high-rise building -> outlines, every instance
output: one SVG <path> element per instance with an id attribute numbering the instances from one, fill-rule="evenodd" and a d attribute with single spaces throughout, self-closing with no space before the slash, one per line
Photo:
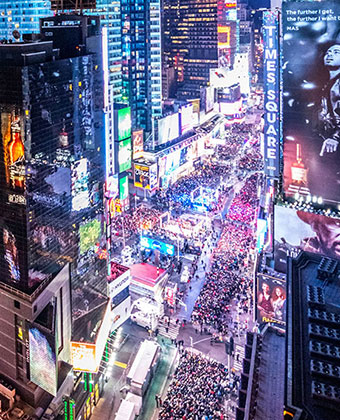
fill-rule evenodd
<path id="1" fill-rule="evenodd" d="M 146 2 L 143 0 L 121 0 L 122 16 L 122 41 L 123 63 L 123 96 L 127 101 L 131 107 L 132 119 L 133 128 L 142 128 L 148 132 L 151 132 L 151 119 L 161 117 L 162 109 L 161 38 L 160 0 L 153 0 Z"/>
<path id="2" fill-rule="evenodd" d="M 209 82 L 210 69 L 221 67 L 231 68 L 236 50 L 236 37 L 237 25 L 236 2 L 230 2 L 207 0 L 198 1 L 194 0 L 165 0 L 163 21 L 164 33 L 164 55 L 175 68 L 177 75 L 178 86 L 177 95 L 180 99 L 200 98 L 201 89 L 207 86 Z"/>
<path id="3" fill-rule="evenodd" d="M 1 351 L 0 370 L 5 379 L 23 399 L 35 408 L 45 409 L 52 399 L 55 408 L 60 408 L 62 395 L 70 395 L 73 388 L 73 375 L 69 375 L 71 362 L 75 371 L 80 370 L 76 357 L 80 350 L 73 342 L 96 347 L 98 335 L 105 346 L 104 330 L 110 331 L 110 306 L 107 295 L 105 247 L 106 243 L 103 197 L 105 150 L 102 121 L 103 117 L 103 69 L 101 61 L 101 32 L 98 18 L 82 16 L 58 16 L 43 19 L 41 23 L 42 41 L 0 45 L 0 116 L 1 122 L 0 155 L 0 230 L 0 266 L 2 274 L 0 281 L 0 340 Z M 100 375 L 93 376 L 93 387 L 98 386 Z M 100 360 L 103 348 L 97 347 L 96 360 Z M 80 403 L 75 410 L 76 415 L 83 408 Z"/>
<path id="4" fill-rule="evenodd" d="M 20 36 L 26 33 L 39 33 L 39 20 L 40 18 L 52 15 L 50 0 L 2 0 L 0 3 L 0 39 L 13 39 L 13 32 L 17 30 Z"/>

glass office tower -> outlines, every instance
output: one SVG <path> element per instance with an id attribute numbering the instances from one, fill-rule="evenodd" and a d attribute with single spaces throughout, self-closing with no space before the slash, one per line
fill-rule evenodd
<path id="1" fill-rule="evenodd" d="M 21 35 L 27 33 L 39 33 L 39 20 L 40 18 L 52 15 L 50 0 L 1 0 L 0 5 L 0 39 L 13 39 L 12 34 L 14 30 L 17 30 Z"/>

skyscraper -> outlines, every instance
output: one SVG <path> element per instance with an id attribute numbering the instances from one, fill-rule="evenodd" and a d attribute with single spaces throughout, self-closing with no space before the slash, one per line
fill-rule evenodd
<path id="1" fill-rule="evenodd" d="M 40 18 L 52 15 L 50 0 L 30 0 L 29 2 L 25 0 L 2 0 L 0 3 L 0 39 L 12 39 L 13 31 L 17 30 L 20 35 L 27 33 L 39 33 L 39 20 Z"/>
<path id="2" fill-rule="evenodd" d="M 123 86 L 123 97 L 128 98 L 128 102 L 131 107 L 133 128 L 143 128 L 147 131 L 151 131 L 151 123 L 152 117 L 160 117 L 162 112 L 161 103 L 162 96 L 161 55 L 161 31 L 160 8 L 160 0 L 150 0 L 148 3 L 143 0 L 121 0 L 122 14 Z"/>
<path id="3" fill-rule="evenodd" d="M 101 43 L 99 19 L 69 15 L 46 18 L 42 21 L 42 41 L 0 45 L 0 116 L 1 120 L 0 171 L 1 198 L 0 203 L 0 267 L 2 274 L 0 282 L 2 310 L 0 332 L 1 350 L 0 371 L 24 399 L 36 408 L 42 403 L 45 391 L 57 398 L 56 407 L 61 401 L 58 389 L 68 375 L 72 391 L 73 378 L 69 374 L 71 359 L 71 340 L 88 342 L 94 327 L 98 329 L 108 305 L 106 277 L 107 269 L 106 260 L 99 256 L 105 248 L 105 240 L 103 204 L 104 160 L 105 149 L 101 126 L 103 106 L 103 77 L 101 61 Z"/>

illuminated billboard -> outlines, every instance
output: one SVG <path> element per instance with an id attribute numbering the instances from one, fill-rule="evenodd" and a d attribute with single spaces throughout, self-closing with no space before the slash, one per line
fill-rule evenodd
<path id="1" fill-rule="evenodd" d="M 117 120 L 118 128 L 118 141 L 120 141 L 128 138 L 131 137 L 131 110 L 130 106 L 125 108 L 119 109 L 117 112 L 118 116 Z"/>
<path id="2" fill-rule="evenodd" d="M 24 155 L 23 132 L 23 123 L 21 118 L 15 110 L 11 113 L 1 113 L 1 120 L 2 150 L 3 155 L 5 172 L 6 182 L 7 187 L 12 189 L 21 190 L 25 189 L 25 168 Z"/>
<path id="3" fill-rule="evenodd" d="M 175 246 L 171 244 L 168 244 L 142 235 L 141 240 L 141 247 L 150 249 L 154 250 L 158 250 L 161 254 L 165 254 L 170 256 L 174 256 L 175 252 Z"/>
<path id="4" fill-rule="evenodd" d="M 119 188 L 120 194 L 119 192 L 119 197 L 121 201 L 125 200 L 129 195 L 129 187 L 128 176 L 123 176 L 125 177 L 120 178 L 119 183 Z"/>
<path id="5" fill-rule="evenodd" d="M 134 168 L 134 185 L 139 188 L 151 189 L 150 188 L 150 183 L 149 166 L 140 164 L 135 164 Z"/>
<path id="6" fill-rule="evenodd" d="M 57 363 L 56 352 L 55 337 L 51 334 L 43 332 L 40 328 L 31 325 L 29 328 L 29 358 L 30 380 L 37 385 L 55 397 L 57 393 Z"/>
<path id="7" fill-rule="evenodd" d="M 88 166 L 88 160 L 85 158 L 83 158 L 73 164 L 72 169 L 71 175 L 72 191 L 72 211 L 79 211 L 88 207 L 90 203 L 89 198 L 89 188 L 88 183 L 89 179 Z"/>
<path id="8" fill-rule="evenodd" d="M 280 206 L 275 206 L 274 221 L 274 236 L 275 268 L 279 271 L 286 272 L 286 258 L 288 252 L 297 251 L 301 250 L 311 252 L 338 259 L 340 258 L 340 219 L 333 218 Z"/>
<path id="9" fill-rule="evenodd" d="M 166 164 L 165 174 L 169 174 L 177 169 L 180 165 L 180 155 L 181 151 L 180 150 L 176 150 L 176 151 L 171 153 L 167 155 Z"/>
<path id="10" fill-rule="evenodd" d="M 276 323 L 281 325 L 285 325 L 286 319 L 286 281 L 269 276 L 258 274 L 257 279 L 257 321 L 260 323 L 267 322 Z"/>
<path id="11" fill-rule="evenodd" d="M 98 368 L 96 361 L 96 345 L 87 343 L 77 342 L 71 342 L 71 356 L 73 368 L 76 372 L 77 371 L 96 373 Z"/>
<path id="12" fill-rule="evenodd" d="M 169 115 L 161 119 L 157 120 L 158 124 L 158 140 L 159 144 L 167 143 L 168 142 L 180 136 L 179 129 L 179 116 L 178 112 L 173 114 Z"/>
<path id="13" fill-rule="evenodd" d="M 94 219 L 79 226 L 79 246 L 80 254 L 84 254 L 90 250 L 94 250 L 96 244 L 100 241 L 101 233 L 101 223 L 99 219 Z"/>
<path id="14" fill-rule="evenodd" d="M 319 204 L 335 205 L 340 202 L 340 150 L 339 143 L 340 139 L 339 94 L 340 44 L 339 40 L 340 24 L 340 1 L 326 1 L 318 1 L 288 2 L 283 4 L 282 18 L 283 24 L 283 97 L 284 183 L 283 187 L 285 196 L 289 198 L 314 197 L 318 199 Z"/>
<path id="15" fill-rule="evenodd" d="M 263 12 L 263 32 L 264 54 L 264 107 L 265 111 L 264 116 L 264 149 L 265 171 L 268 176 L 275 177 L 279 177 L 279 152 L 280 130 L 280 120 L 279 105 L 280 101 L 279 94 L 280 83 L 279 76 L 279 31 L 278 27 L 279 17 L 277 10 L 268 10 Z"/>
<path id="16" fill-rule="evenodd" d="M 141 130 L 133 131 L 132 135 L 133 151 L 133 159 L 134 159 L 140 156 L 143 151 L 143 138 L 144 132 L 142 128 Z"/>
<path id="17" fill-rule="evenodd" d="M 191 104 L 187 104 L 189 105 L 182 106 L 180 112 L 181 133 L 182 135 L 187 132 L 193 129 L 193 105 Z"/>
<path id="18" fill-rule="evenodd" d="M 131 156 L 131 138 L 127 139 L 119 142 L 118 147 L 118 157 L 119 169 L 119 173 L 123 172 L 131 168 L 132 161 Z"/>

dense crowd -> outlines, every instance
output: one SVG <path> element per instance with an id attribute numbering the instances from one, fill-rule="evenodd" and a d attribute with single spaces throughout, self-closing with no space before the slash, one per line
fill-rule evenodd
<path id="1" fill-rule="evenodd" d="M 242 222 L 248 224 L 254 221 L 256 213 L 257 205 L 257 191 L 259 178 L 259 174 L 252 174 L 246 181 L 244 186 L 239 193 L 235 195 L 230 206 L 228 214 L 229 219 Z"/>
<path id="2" fill-rule="evenodd" d="M 252 170 L 257 171 L 262 170 L 264 166 L 263 159 L 263 158 L 260 153 L 256 151 L 252 151 L 251 153 L 246 154 L 240 158 L 239 162 L 238 167 L 243 170 Z"/>
<path id="3" fill-rule="evenodd" d="M 185 351 L 180 358 L 179 364 L 175 371 L 174 376 L 162 405 L 158 418 L 166 420 L 221 420 L 226 419 L 223 406 L 228 384 L 227 368 L 223 364 L 208 359 L 200 354 Z"/>
<path id="4" fill-rule="evenodd" d="M 188 209 L 192 208 L 193 202 L 191 195 L 194 191 L 201 187 L 202 187 L 206 196 L 213 194 L 216 189 L 219 193 L 205 204 L 207 211 L 217 211 L 221 200 L 221 189 L 219 186 L 223 178 L 227 176 L 230 170 L 228 166 L 222 166 L 217 164 L 209 163 L 201 166 L 188 175 L 183 177 L 171 186 L 165 191 L 158 192 L 154 198 L 154 202 L 157 207 L 163 210 L 167 210 L 171 205 L 175 211 L 179 213 Z M 209 190 L 213 190 L 214 191 L 209 193 Z"/>
<path id="5" fill-rule="evenodd" d="M 195 325 L 212 327 L 221 334 L 227 334 L 229 327 L 228 323 L 231 301 L 236 298 L 242 308 L 248 312 L 251 299 L 251 280 L 243 273 L 249 253 L 254 247 L 254 231 L 248 224 L 254 219 L 257 203 L 257 189 L 258 175 L 254 174 L 247 179 L 242 189 L 232 201 L 228 217 L 224 222 L 223 230 L 217 246 L 214 251 L 210 270 L 206 276 L 205 282 L 195 303 L 192 320 Z"/>

